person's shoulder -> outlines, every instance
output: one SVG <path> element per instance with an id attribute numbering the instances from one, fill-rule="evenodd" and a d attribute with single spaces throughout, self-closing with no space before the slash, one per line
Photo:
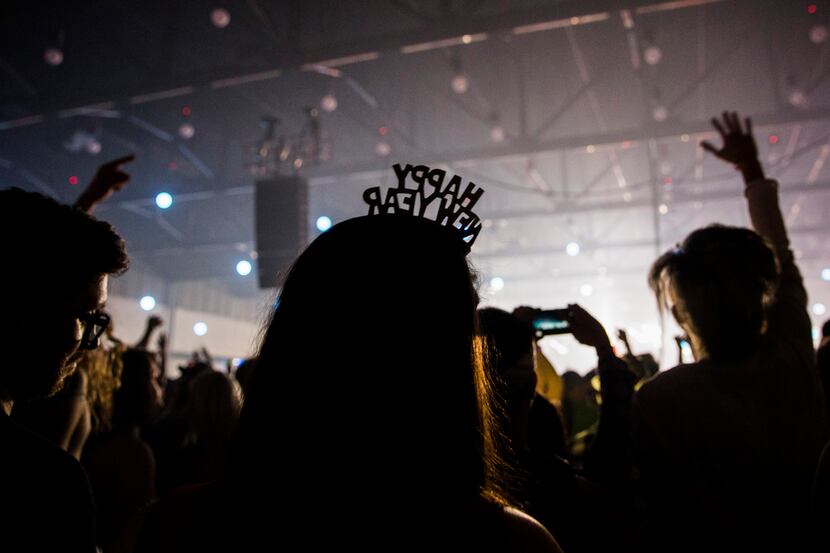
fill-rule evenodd
<path id="1" fill-rule="evenodd" d="M 171 521 L 175 524 L 180 524 L 183 520 L 195 523 L 200 520 L 210 520 L 210 517 L 206 516 L 206 512 L 216 508 L 221 499 L 225 499 L 228 494 L 220 482 L 212 481 L 204 483 L 184 486 L 174 490 L 164 497 L 153 503 L 151 511 L 159 516 L 162 520 Z M 195 520 L 190 521 L 189 516 Z"/>
<path id="2" fill-rule="evenodd" d="M 123 470 L 130 471 L 134 471 L 139 466 L 155 466 L 155 457 L 152 449 L 148 443 L 142 439 L 132 434 L 127 433 L 113 437 L 100 447 L 96 452 L 99 457 L 106 459 L 121 459 Z"/>
<path id="3" fill-rule="evenodd" d="M 704 373 L 701 363 L 691 363 L 678 365 L 668 370 L 659 372 L 645 381 L 637 391 L 635 396 L 639 402 L 648 401 L 654 398 L 661 398 L 667 393 L 671 393 L 692 384 L 700 379 Z"/>
<path id="4" fill-rule="evenodd" d="M 9 418 L 5 417 L 0 423 L 0 439 L 4 446 L 3 459 L 25 465 L 33 464 L 38 465 L 48 464 L 57 470 L 73 470 L 76 466 L 80 468 L 79 463 L 69 454 L 57 446 Z"/>
<path id="5" fill-rule="evenodd" d="M 561 553 L 561 549 L 552 535 L 535 519 L 529 515 L 517 509 L 510 507 L 505 507 L 501 512 L 502 529 L 505 533 L 509 543 L 513 544 L 512 551 L 532 553 L 539 552 Z"/>
<path id="6" fill-rule="evenodd" d="M 141 530 L 137 540 L 136 553 L 153 552 L 153 553 L 201 551 L 221 551 L 230 550 L 226 543 L 234 525 L 228 520 L 234 520 L 238 513 L 234 512 L 228 513 L 224 511 L 227 505 L 233 504 L 232 498 L 221 482 L 211 482 L 202 484 L 186 486 L 178 489 L 151 504 L 145 512 Z"/>
<path id="7" fill-rule="evenodd" d="M 0 427 L 0 440 L 3 444 L 4 450 L 0 463 L 3 467 L 2 477 L 10 488 L 33 489 L 44 491 L 54 497 L 67 493 L 71 496 L 75 494 L 87 494 L 89 487 L 86 474 L 78 461 L 71 455 L 52 443 L 10 420 L 6 420 Z"/>
<path id="8" fill-rule="evenodd" d="M 540 411 L 546 412 L 550 412 L 552 410 L 556 413 L 556 408 L 550 400 L 545 396 L 536 391 L 533 398 L 532 407 Z"/>
<path id="9" fill-rule="evenodd" d="M 73 373 L 66 378 L 64 382 L 62 391 L 65 396 L 72 397 L 86 397 L 88 388 L 88 378 L 85 371 L 81 369 L 76 369 Z"/>
<path id="10" fill-rule="evenodd" d="M 666 416 L 673 420 L 674 416 L 696 407 L 705 394 L 701 389 L 712 387 L 705 382 L 709 371 L 700 363 L 678 365 L 668 370 L 659 372 L 644 382 L 635 393 L 633 399 L 633 416 L 636 421 L 648 420 L 655 425 L 658 421 L 667 422 Z"/>

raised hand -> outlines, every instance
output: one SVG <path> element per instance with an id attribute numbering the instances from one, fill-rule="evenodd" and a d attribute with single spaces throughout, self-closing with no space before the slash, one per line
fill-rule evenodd
<path id="1" fill-rule="evenodd" d="M 753 135 L 751 118 L 745 118 L 743 126 L 737 112 L 723 112 L 721 120 L 715 118 L 711 120 L 713 125 L 720 135 L 723 141 L 723 146 L 718 148 L 708 141 L 701 142 L 702 147 L 719 158 L 732 164 L 742 171 L 747 181 L 763 178 L 763 171 L 758 160 L 758 151 Z"/>
<path id="2" fill-rule="evenodd" d="M 573 336 L 581 343 L 596 348 L 598 353 L 612 350 L 610 341 L 604 328 L 601 323 L 579 305 L 571 303 L 568 307 L 568 320 Z"/>
<path id="3" fill-rule="evenodd" d="M 149 347 L 150 340 L 155 330 L 163 325 L 163 320 L 157 315 L 152 315 L 147 318 L 143 335 L 134 347 L 137 349 L 145 350 Z"/>
<path id="4" fill-rule="evenodd" d="M 148 317 L 146 324 L 147 331 L 152 331 L 159 327 L 163 325 L 163 321 L 160 316 L 156 315 L 152 315 Z"/>
<path id="5" fill-rule="evenodd" d="M 92 180 L 75 203 L 75 207 L 87 212 L 91 213 L 95 206 L 104 201 L 112 195 L 114 191 L 121 190 L 130 178 L 130 175 L 121 169 L 121 165 L 133 161 L 136 157 L 132 154 L 111 161 L 99 167 L 95 175 Z"/>
<path id="6" fill-rule="evenodd" d="M 523 322 L 529 326 L 532 326 L 534 319 L 537 317 L 541 310 L 537 308 L 526 306 L 520 306 L 513 309 L 512 315 Z"/>
<path id="7" fill-rule="evenodd" d="M 627 333 L 624 329 L 618 329 L 617 334 L 618 338 L 622 341 L 626 348 L 627 354 L 633 356 L 628 338 Z"/>

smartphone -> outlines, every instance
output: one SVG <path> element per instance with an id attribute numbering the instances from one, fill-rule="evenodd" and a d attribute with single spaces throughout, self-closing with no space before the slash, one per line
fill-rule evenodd
<path id="1" fill-rule="evenodd" d="M 533 321 L 534 332 L 538 338 L 548 335 L 567 334 L 571 332 L 570 325 L 567 319 L 568 309 L 540 310 L 536 315 Z"/>

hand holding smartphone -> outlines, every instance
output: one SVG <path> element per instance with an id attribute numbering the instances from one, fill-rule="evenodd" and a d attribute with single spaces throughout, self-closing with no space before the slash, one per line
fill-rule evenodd
<path id="1" fill-rule="evenodd" d="M 538 339 L 548 335 L 555 335 L 571 333 L 571 327 L 568 318 L 568 308 L 561 309 L 538 310 L 533 319 L 533 328 L 537 338 Z"/>

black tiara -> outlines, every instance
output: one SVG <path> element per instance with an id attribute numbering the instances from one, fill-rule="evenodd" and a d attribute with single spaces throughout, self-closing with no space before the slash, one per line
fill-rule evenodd
<path id="1" fill-rule="evenodd" d="M 469 249 L 477 238 L 482 226 L 480 218 L 473 212 L 473 208 L 485 191 L 471 181 L 467 182 L 465 187 L 463 180 L 459 175 L 449 176 L 445 170 L 431 168 L 424 165 L 415 166 L 408 164 L 404 167 L 396 163 L 393 167 L 398 181 L 396 187 L 387 189 L 385 198 L 379 186 L 372 187 L 364 191 L 363 198 L 369 207 L 369 215 L 386 214 L 400 214 L 420 217 L 432 220 L 442 225 L 456 230 Z M 415 187 L 407 187 L 408 178 L 414 183 Z"/>

